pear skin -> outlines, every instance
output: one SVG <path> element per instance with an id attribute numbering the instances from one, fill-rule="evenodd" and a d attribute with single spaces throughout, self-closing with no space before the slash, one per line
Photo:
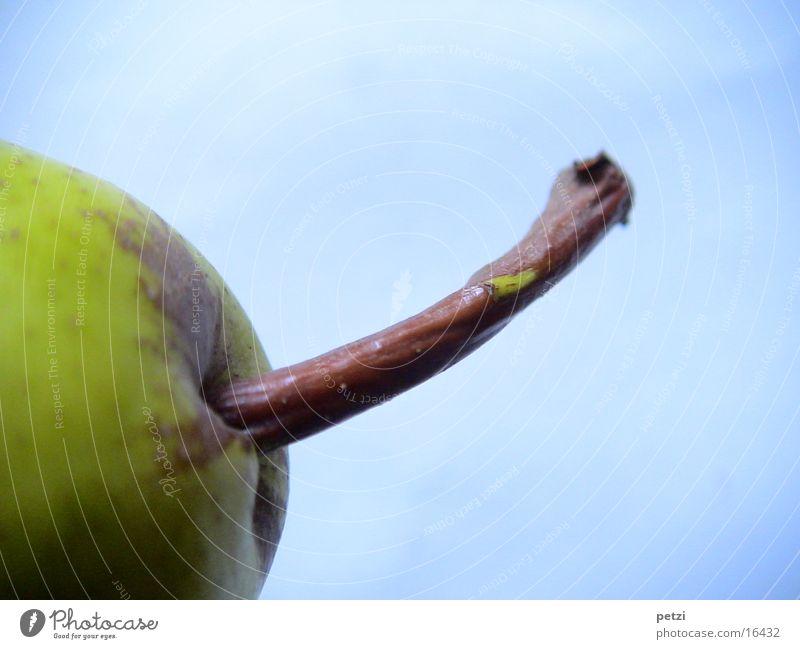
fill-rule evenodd
<path id="1" fill-rule="evenodd" d="M 93 176 L 6 142 L 0 142 L 0 292 L 5 300 L 0 325 L 0 490 L 4 495 L 0 513 L 0 596 L 27 598 L 199 598 L 257 597 L 269 570 L 283 528 L 288 494 L 287 449 L 262 453 L 242 430 L 225 423 L 204 398 L 206 391 L 270 371 L 267 359 L 247 317 L 220 277 L 201 254 L 152 211 L 121 190 Z"/>

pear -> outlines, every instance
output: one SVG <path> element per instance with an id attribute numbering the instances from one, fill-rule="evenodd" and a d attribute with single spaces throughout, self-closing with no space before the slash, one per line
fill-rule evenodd
<path id="1" fill-rule="evenodd" d="M 604 153 L 574 164 L 558 175 L 545 209 L 520 243 L 470 277 L 466 285 L 416 316 L 316 358 L 273 371 L 245 313 L 217 273 L 190 244 L 135 198 L 97 178 L 8 143 L 0 143 L 0 287 L 5 306 L 0 323 L 0 493 L 0 596 L 24 598 L 250 598 L 259 594 L 271 564 L 284 526 L 288 493 L 288 445 L 389 400 L 458 362 L 499 332 L 517 313 L 553 288 L 602 238 L 613 224 L 626 222 L 633 195 L 625 175 Z"/>
<path id="2" fill-rule="evenodd" d="M 242 308 L 210 264 L 157 215 L 123 191 L 95 177 L 12 144 L 0 142 L 0 293 L 5 301 L 0 327 L 0 493 L 4 494 L 0 512 L 0 596 L 27 598 L 163 598 L 252 598 L 260 593 L 283 528 L 288 492 L 288 467 L 285 447 L 264 453 L 206 404 L 206 391 L 270 371 L 267 359 Z"/>

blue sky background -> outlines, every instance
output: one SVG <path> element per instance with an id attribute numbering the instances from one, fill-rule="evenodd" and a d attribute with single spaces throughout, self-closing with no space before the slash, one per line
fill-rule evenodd
<path id="1" fill-rule="evenodd" d="M 5 3 L 0 6 L 0 135 L 109 179 L 147 203 L 192 240 L 220 270 L 249 311 L 275 367 L 305 359 L 412 315 L 461 285 L 473 271 L 514 244 L 544 204 L 555 171 L 603 148 L 624 165 L 637 191 L 630 226 L 614 230 L 571 276 L 471 358 L 404 397 L 292 448 L 292 490 L 286 531 L 264 598 L 795 598 L 800 596 L 800 371 L 799 145 L 800 9 L 790 3 L 725 2 L 303 2 Z"/>

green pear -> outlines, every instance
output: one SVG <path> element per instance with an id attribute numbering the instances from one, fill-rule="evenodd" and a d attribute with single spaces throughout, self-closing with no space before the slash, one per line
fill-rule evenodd
<path id="1" fill-rule="evenodd" d="M 0 143 L 0 288 L 4 303 L 0 325 L 0 494 L 0 596 L 28 598 L 148 598 L 253 597 L 259 595 L 282 532 L 288 491 L 287 449 L 263 452 L 207 405 L 207 391 L 269 371 L 268 362 L 245 313 L 211 265 L 159 217 L 128 194 L 102 180 L 9 143 Z"/>
<path id="2" fill-rule="evenodd" d="M 124 192 L 92 176 L 8 143 L 0 143 L 0 279 L 4 308 L 0 324 L 0 493 L 0 596 L 36 598 L 197 598 L 254 597 L 260 592 L 283 530 L 288 494 L 287 446 L 388 400 L 456 364 L 502 329 L 517 313 L 550 290 L 596 245 L 614 223 L 625 223 L 633 195 L 624 173 L 603 153 L 561 171 L 542 214 L 517 246 L 470 277 L 466 285 L 416 316 L 363 339 L 286 368 L 271 371 L 248 318 L 214 269 L 158 216 Z"/>

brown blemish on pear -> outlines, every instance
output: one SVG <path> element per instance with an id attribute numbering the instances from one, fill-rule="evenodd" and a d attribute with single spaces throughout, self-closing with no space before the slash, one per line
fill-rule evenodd
<path id="1" fill-rule="evenodd" d="M 179 458 L 184 465 L 195 464 L 200 465 L 223 452 L 229 444 L 252 445 L 250 438 L 223 420 L 205 401 L 206 388 L 217 385 L 227 373 L 234 380 L 241 378 L 236 370 L 237 358 L 223 330 L 224 308 L 228 308 L 232 316 L 238 305 L 223 283 L 211 281 L 203 260 L 184 238 L 176 232 L 155 213 L 147 209 L 133 197 L 126 195 L 125 202 L 143 219 L 122 219 L 116 229 L 117 240 L 122 248 L 139 257 L 146 272 L 139 279 L 141 295 L 160 310 L 176 335 L 169 343 L 182 358 L 193 373 L 192 379 L 197 386 L 198 414 L 190 440 L 183 434 L 184 450 Z M 288 450 L 281 448 L 266 454 L 258 450 L 259 474 L 253 517 L 253 533 L 257 536 L 260 568 L 268 572 L 278 545 L 285 519 L 288 490 Z M 203 310 L 197 323 L 193 321 L 192 307 L 197 298 Z M 246 345 L 246 354 L 255 355 L 252 345 Z"/>

